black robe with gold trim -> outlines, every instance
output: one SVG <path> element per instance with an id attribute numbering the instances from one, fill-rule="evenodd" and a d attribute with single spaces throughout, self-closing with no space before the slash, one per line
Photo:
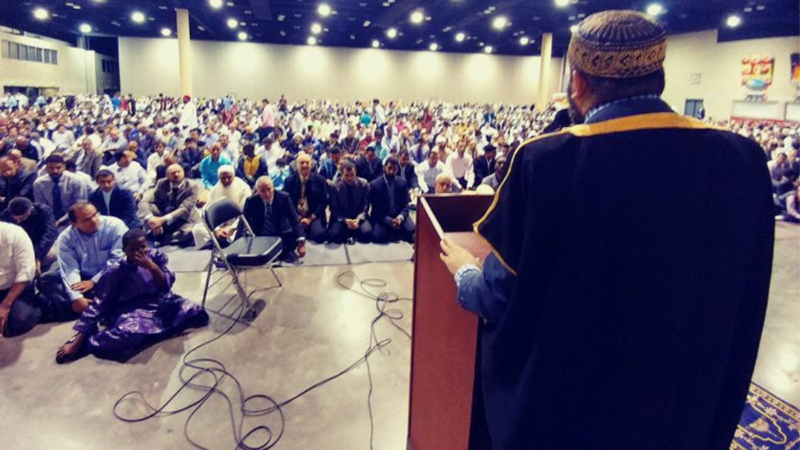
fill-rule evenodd
<path id="1" fill-rule="evenodd" d="M 770 183 L 764 154 L 753 141 L 671 113 L 653 113 L 577 126 L 525 143 L 515 155 L 491 208 L 475 229 L 493 245 L 497 258 L 517 278 L 500 321 L 485 324 L 482 340 L 482 369 L 485 404 L 494 449 L 727 450 L 741 414 L 755 362 L 767 303 L 773 251 L 774 227 Z"/>

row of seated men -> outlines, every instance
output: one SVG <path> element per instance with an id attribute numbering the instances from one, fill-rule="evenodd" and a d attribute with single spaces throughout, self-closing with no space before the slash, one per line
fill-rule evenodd
<path id="1" fill-rule="evenodd" d="M 199 305 L 172 292 L 175 276 L 168 266 L 167 256 L 161 250 L 149 248 L 144 229 L 129 230 L 119 218 L 100 215 L 91 203 L 80 201 L 68 210 L 69 225 L 56 240 L 57 260 L 50 271 L 43 273 L 34 243 L 24 229 L 11 223 L 0 222 L 0 336 L 11 337 L 22 335 L 40 323 L 74 321 L 75 335 L 56 351 L 56 362 L 63 363 L 90 353 L 102 358 L 125 361 L 149 345 L 192 328 L 205 326 L 210 318 Z M 12 202 L 12 209 L 30 200 L 19 197 Z"/>

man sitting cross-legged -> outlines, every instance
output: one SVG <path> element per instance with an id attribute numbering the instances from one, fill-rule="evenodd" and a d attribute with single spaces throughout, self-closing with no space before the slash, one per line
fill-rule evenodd
<path id="1" fill-rule="evenodd" d="M 156 249 L 148 249 L 145 232 L 139 228 L 127 232 L 123 237 L 123 247 L 125 258 L 105 270 L 95 286 L 95 300 L 81 315 L 74 327 L 77 333 L 57 351 L 56 361 L 62 364 L 86 352 L 101 358 L 124 361 L 135 355 L 146 346 L 175 334 L 188 328 L 205 326 L 209 319 L 207 313 L 197 304 L 171 292 L 176 276 L 167 268 L 168 259 L 164 253 Z"/>
<path id="2" fill-rule="evenodd" d="M 298 255 L 301 259 L 306 253 L 305 235 L 303 228 L 300 224 L 299 218 L 288 193 L 280 191 L 275 191 L 271 177 L 263 176 L 256 181 L 256 194 L 248 198 L 243 209 L 243 214 L 256 236 L 269 236 L 282 237 L 282 259 L 292 262 L 296 260 Z M 237 234 L 242 235 L 244 224 L 240 222 Z"/>
<path id="3" fill-rule="evenodd" d="M 356 177 L 356 167 L 352 161 L 347 160 L 342 163 L 341 170 L 341 178 L 331 188 L 331 213 L 329 234 L 331 242 L 340 243 L 356 240 L 363 242 L 370 242 L 372 235 L 372 227 L 366 219 L 368 206 L 369 185 L 365 179 Z"/>
<path id="4" fill-rule="evenodd" d="M 69 209 L 68 215 L 71 225 L 58 238 L 56 244 L 58 250 L 57 261 L 53 268 L 38 279 L 37 286 L 40 292 L 48 301 L 53 312 L 51 320 L 57 321 L 70 319 L 83 312 L 90 304 L 94 289 L 104 270 L 122 256 L 122 236 L 128 229 L 122 221 L 114 217 L 100 216 L 94 205 L 85 201 L 79 201 Z"/>
<path id="5" fill-rule="evenodd" d="M 415 225 L 409 216 L 409 193 L 404 180 L 396 176 L 400 163 L 393 157 L 389 157 L 384 166 L 384 175 L 370 183 L 369 196 L 371 208 L 371 222 L 373 230 L 373 241 L 380 243 L 401 240 L 408 242 L 413 242 Z"/>
<path id="6" fill-rule="evenodd" d="M 154 191 L 147 194 L 139 205 L 139 214 L 143 221 L 146 228 L 154 240 L 163 244 L 170 244 L 187 245 L 193 242 L 191 231 L 195 223 L 200 222 L 195 212 L 201 188 L 198 183 L 185 177 L 184 169 L 179 164 L 171 164 L 167 170 L 167 178 L 159 181 Z"/>

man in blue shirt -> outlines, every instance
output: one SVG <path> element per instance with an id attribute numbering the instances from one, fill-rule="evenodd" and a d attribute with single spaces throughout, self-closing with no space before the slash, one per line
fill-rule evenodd
<path id="1" fill-rule="evenodd" d="M 80 201 L 70 208 L 68 214 L 71 226 L 61 233 L 56 243 L 58 250 L 57 264 L 48 272 L 41 276 L 37 283 L 40 293 L 47 298 L 54 313 L 53 320 L 69 320 L 81 313 L 90 305 L 93 287 L 104 270 L 122 257 L 122 237 L 128 229 L 122 221 L 114 217 L 100 216 L 95 206 L 85 201 Z"/>

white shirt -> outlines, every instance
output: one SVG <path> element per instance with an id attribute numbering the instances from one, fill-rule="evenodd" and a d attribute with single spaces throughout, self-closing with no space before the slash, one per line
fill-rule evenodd
<path id="1" fill-rule="evenodd" d="M 32 242 L 24 230 L 20 227 L 11 223 L 0 222 L 0 290 L 6 290 L 11 288 L 15 283 L 30 282 L 34 279 L 36 266 L 35 263 L 35 256 Z"/>
<path id="2" fill-rule="evenodd" d="M 473 161 L 472 157 L 465 152 L 463 157 L 460 157 L 457 151 L 449 155 L 446 164 L 447 169 L 456 179 L 465 178 L 467 181 L 467 187 L 470 188 L 474 183 Z"/>
<path id="3" fill-rule="evenodd" d="M 190 130 L 198 127 L 197 109 L 194 103 L 190 101 L 183 106 L 179 123 L 179 126 L 185 129 Z"/>
<path id="4" fill-rule="evenodd" d="M 109 167 L 115 174 L 116 184 L 123 188 L 130 190 L 134 194 L 143 192 L 148 187 L 147 178 L 147 173 L 138 162 L 132 161 L 128 167 L 122 168 L 116 163 Z"/>
<path id="5" fill-rule="evenodd" d="M 429 162 L 427 161 L 421 163 L 416 166 L 416 174 L 417 172 L 419 186 L 423 193 L 427 193 L 429 190 L 434 188 L 436 183 L 436 177 L 440 174 L 446 172 L 445 164 L 438 160 L 435 166 L 431 167 Z"/>

